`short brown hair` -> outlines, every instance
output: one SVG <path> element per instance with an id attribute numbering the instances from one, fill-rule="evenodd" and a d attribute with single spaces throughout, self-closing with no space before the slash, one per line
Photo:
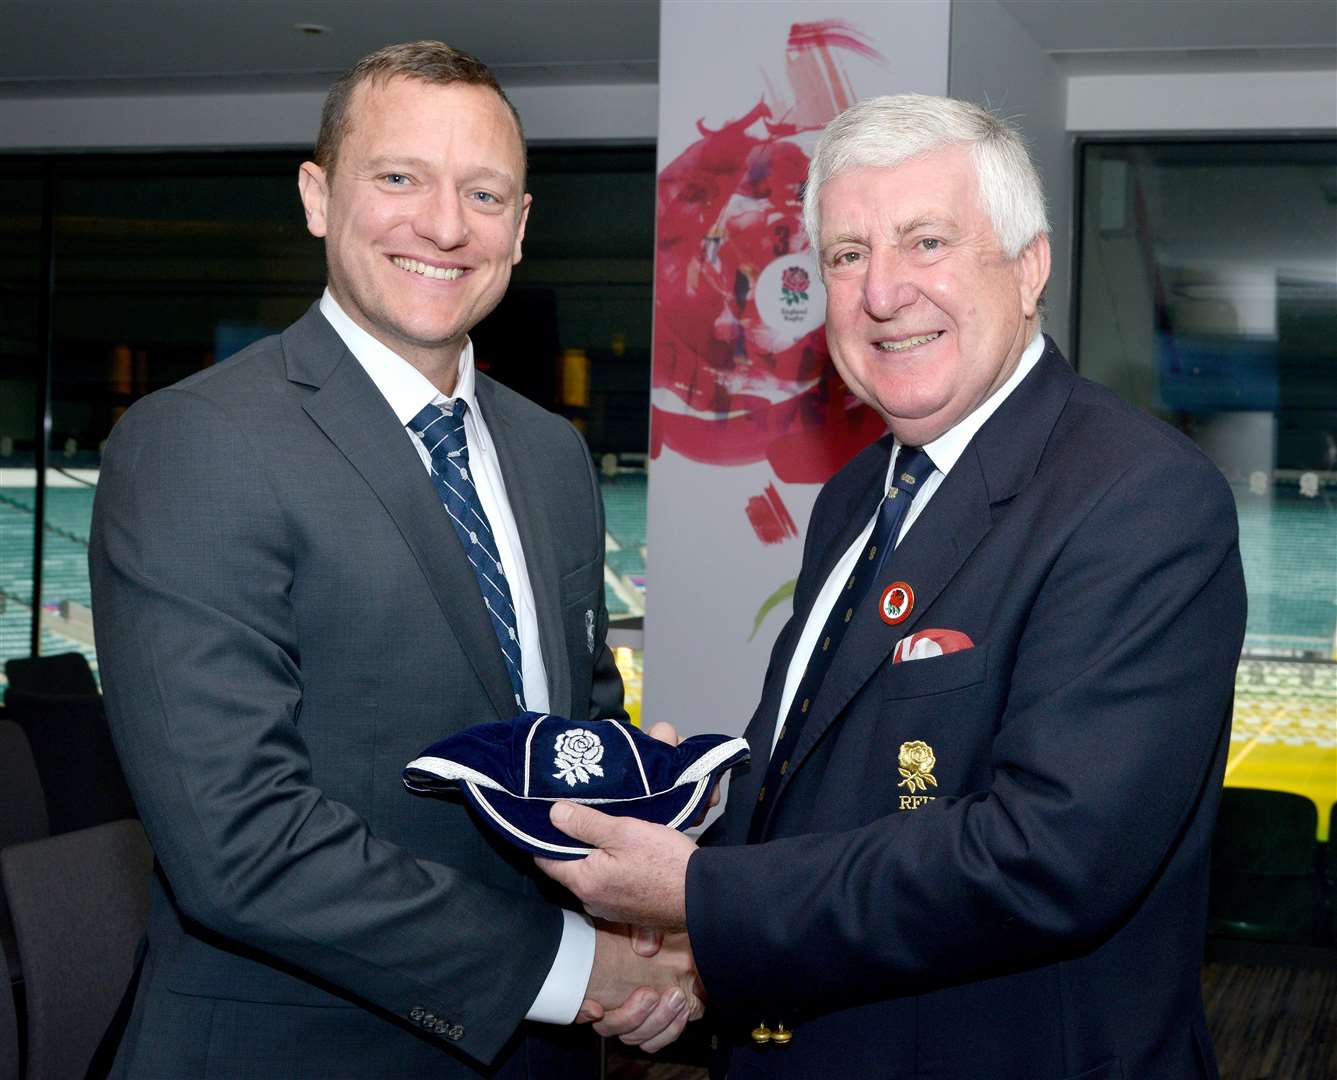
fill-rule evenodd
<path id="1" fill-rule="evenodd" d="M 458 83 L 485 87 L 495 92 L 508 108 L 515 121 L 520 140 L 523 168 L 526 159 L 523 127 L 518 112 L 505 94 L 492 71 L 475 57 L 439 41 L 423 40 L 386 46 L 362 58 L 331 86 L 323 106 L 320 127 L 314 152 L 315 163 L 331 178 L 340 145 L 351 127 L 350 104 L 354 91 L 363 82 L 370 80 L 382 83 L 396 76 L 411 78 L 442 86 Z"/>

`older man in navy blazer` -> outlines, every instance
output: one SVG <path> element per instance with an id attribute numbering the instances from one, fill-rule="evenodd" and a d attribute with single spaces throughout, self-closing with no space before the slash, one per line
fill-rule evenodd
<path id="1" fill-rule="evenodd" d="M 778 638 L 749 735 L 755 755 L 750 773 L 734 777 L 726 812 L 700 849 L 683 837 L 564 803 L 553 813 L 567 829 L 603 848 L 584 863 L 546 866 L 598 912 L 665 927 L 686 925 L 712 1008 L 724 1017 L 716 1045 L 729 1077 L 878 1077 L 911 1080 L 1182 1080 L 1217 1076 L 1199 993 L 1209 844 L 1221 784 L 1245 607 L 1233 498 L 1217 469 L 1183 436 L 1077 376 L 1040 328 L 1039 305 L 1050 263 L 1041 184 L 1018 135 L 984 111 L 963 102 L 910 95 L 859 102 L 828 127 L 814 157 L 804 208 L 827 288 L 830 352 L 849 388 L 886 418 L 891 434 L 858 456 L 823 489 L 812 515 L 791 619 Z"/>

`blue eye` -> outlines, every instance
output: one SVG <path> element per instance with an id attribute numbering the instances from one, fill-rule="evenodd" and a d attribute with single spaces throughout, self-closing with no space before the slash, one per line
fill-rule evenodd
<path id="1" fill-rule="evenodd" d="M 941 242 L 938 238 L 930 237 L 920 239 L 919 244 L 924 251 L 935 251 L 941 246 Z"/>
<path id="2" fill-rule="evenodd" d="M 397 173 L 393 173 L 384 175 L 383 179 L 392 186 L 403 186 L 409 184 L 409 179 L 406 175 Z"/>

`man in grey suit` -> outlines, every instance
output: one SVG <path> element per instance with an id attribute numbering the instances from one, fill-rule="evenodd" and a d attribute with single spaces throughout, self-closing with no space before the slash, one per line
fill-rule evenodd
<path id="1" fill-rule="evenodd" d="M 364 59 L 331 89 L 314 158 L 298 177 L 310 232 L 325 240 L 329 277 L 325 296 L 288 330 L 135 405 L 118 424 L 105 451 L 90 552 L 99 654 L 114 739 L 158 860 L 147 943 L 131 1015 L 113 1072 L 132 1077 L 592 1076 L 594 1040 L 575 1018 L 653 1049 L 674 1038 L 700 1009 L 685 945 L 648 960 L 635 955 L 624 928 L 591 922 L 547 899 L 530 862 L 475 826 L 463 805 L 415 796 L 401 786 L 401 768 L 431 740 L 529 708 L 579 718 L 623 717 L 621 684 L 604 640 L 603 517 L 597 481 L 584 442 L 571 426 L 476 372 L 468 331 L 500 301 L 520 252 L 529 205 L 520 121 L 486 66 L 436 41 L 388 47 Z"/>

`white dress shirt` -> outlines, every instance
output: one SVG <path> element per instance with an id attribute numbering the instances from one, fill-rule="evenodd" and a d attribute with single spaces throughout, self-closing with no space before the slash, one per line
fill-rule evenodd
<path id="1" fill-rule="evenodd" d="M 443 395 L 422 373 L 351 320 L 326 288 L 319 309 L 390 405 L 429 474 L 432 462 L 425 445 L 406 425 L 424 406 L 462 400 L 468 405 L 465 422 L 471 474 L 494 537 L 515 608 L 522 661 L 523 690 L 527 709 L 543 713 L 549 710 L 549 688 L 540 644 L 534 596 L 518 531 L 486 422 L 475 395 L 475 372 L 472 341 L 467 341 L 460 356 L 453 396 Z M 564 924 L 560 946 L 547 978 L 525 1018 L 558 1025 L 572 1023 L 578 1011 L 593 967 L 595 938 L 592 922 L 580 914 L 563 910 Z"/>
<path id="2" fill-rule="evenodd" d="M 1022 354 L 1013 373 L 997 391 L 941 436 L 922 447 L 934 464 L 934 470 L 915 494 L 895 542 L 899 545 L 978 430 L 1031 371 L 1044 351 L 1044 337 L 1038 332 Z M 873 531 L 880 508 L 875 508 L 866 526 L 834 567 L 815 600 L 790 662 L 773 734 L 773 750 L 818 638 L 835 603 Z M 890 491 L 894 465 L 900 450 L 900 442 L 894 442 L 883 489 Z"/>

